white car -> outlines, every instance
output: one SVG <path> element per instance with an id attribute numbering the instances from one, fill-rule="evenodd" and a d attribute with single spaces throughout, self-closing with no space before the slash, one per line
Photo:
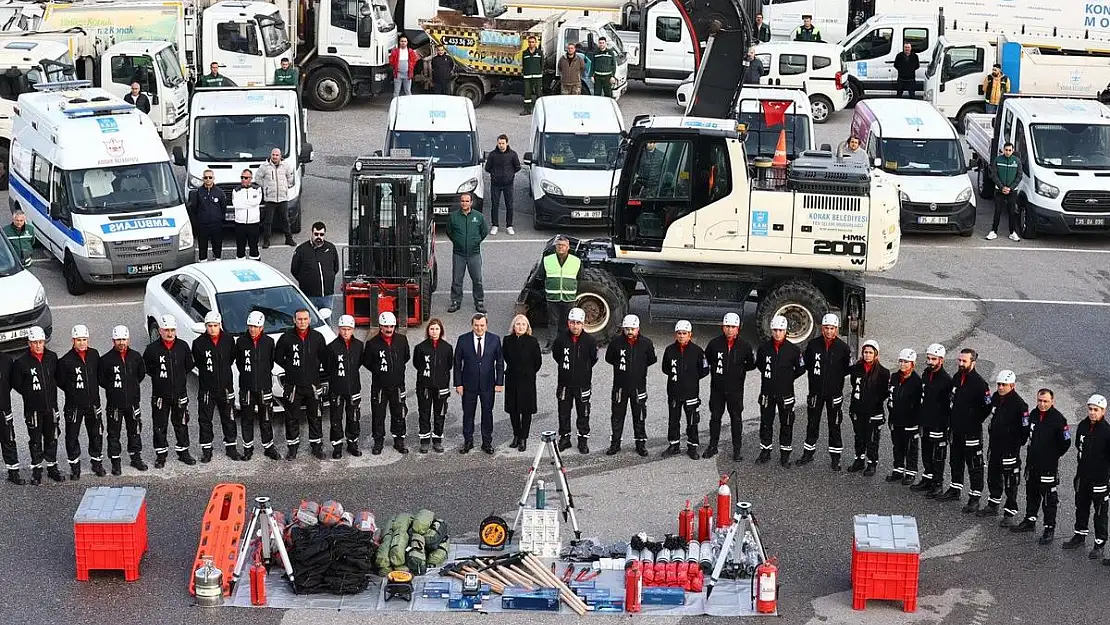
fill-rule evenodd
<path id="1" fill-rule="evenodd" d="M 27 350 L 27 337 L 32 326 L 39 326 L 43 328 L 48 341 L 52 332 L 52 316 L 44 288 L 32 272 L 24 268 L 11 244 L 7 239 L 0 236 L 0 278 L 0 291 L 4 294 L 0 301 L 0 351 L 15 355 L 19 352 Z"/>
<path id="2" fill-rule="evenodd" d="M 336 336 L 327 323 L 332 311 L 326 308 L 319 311 L 288 277 L 269 265 L 254 260 L 222 260 L 192 264 L 148 279 L 144 300 L 144 312 L 149 340 L 158 341 L 157 318 L 168 313 L 177 320 L 177 336 L 190 344 L 205 331 L 204 317 L 211 309 L 221 314 L 225 332 L 237 338 L 245 332 L 247 315 L 256 309 L 266 316 L 265 332 L 276 341 L 283 332 L 293 327 L 293 319 L 296 309 L 307 309 L 311 317 L 311 326 L 320 332 L 329 344 Z M 283 371 L 275 364 L 273 393 L 275 398 L 281 397 Z M 280 402 L 275 402 L 275 409 L 280 409 Z"/>

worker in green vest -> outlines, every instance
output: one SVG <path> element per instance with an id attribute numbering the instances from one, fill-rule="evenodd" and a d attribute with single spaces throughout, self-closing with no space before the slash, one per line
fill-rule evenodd
<path id="1" fill-rule="evenodd" d="M 613 50 L 607 49 L 607 41 L 605 37 L 601 37 L 598 41 L 599 51 L 594 55 L 593 64 L 593 77 L 594 95 L 600 95 L 611 98 L 617 57 Z"/>
<path id="2" fill-rule="evenodd" d="M 197 80 L 197 87 L 207 88 L 234 87 L 238 85 L 229 78 L 219 73 L 219 64 L 213 61 L 210 65 L 210 73 L 204 75 Z"/>
<path id="3" fill-rule="evenodd" d="M 519 115 L 531 115 L 536 98 L 542 97 L 542 86 L 544 57 L 543 52 L 537 47 L 537 38 L 531 34 L 527 39 L 527 47 L 522 54 L 522 74 L 524 81 L 524 108 Z"/>
<path id="4" fill-rule="evenodd" d="M 298 70 L 291 66 L 289 58 L 282 58 L 280 61 L 280 67 L 275 71 L 273 84 L 281 86 L 296 86 L 298 82 Z"/>
<path id="5" fill-rule="evenodd" d="M 543 281 L 545 290 L 548 322 L 548 339 L 542 350 L 545 354 L 550 352 L 552 343 L 559 331 L 566 327 L 567 315 L 576 302 L 579 282 L 581 278 L 582 264 L 578 257 L 569 254 L 569 240 L 564 236 L 560 235 L 555 239 L 554 252 L 543 257 L 538 278 Z"/>

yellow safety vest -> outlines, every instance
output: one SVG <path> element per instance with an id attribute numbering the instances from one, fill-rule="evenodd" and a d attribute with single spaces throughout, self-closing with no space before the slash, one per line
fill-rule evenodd
<path id="1" fill-rule="evenodd" d="M 548 301 L 567 302 L 574 302 L 577 297 L 578 286 L 577 277 L 581 264 L 580 258 L 570 253 L 561 266 L 557 254 L 550 254 L 544 258 L 545 282 L 545 288 Z"/>

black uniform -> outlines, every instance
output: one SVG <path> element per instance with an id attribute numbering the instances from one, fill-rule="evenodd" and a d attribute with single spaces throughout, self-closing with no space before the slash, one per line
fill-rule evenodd
<path id="1" fill-rule="evenodd" d="M 219 412 L 225 450 L 229 456 L 237 456 L 236 445 L 237 434 L 234 416 L 234 405 L 235 395 L 232 371 L 236 353 L 233 336 L 221 332 L 214 341 L 206 332 L 197 337 L 192 343 L 192 357 L 198 369 L 199 391 L 198 407 L 199 425 L 199 437 L 202 450 L 210 453 L 214 437 L 213 428 L 213 419 L 215 411 Z"/>
<path id="2" fill-rule="evenodd" d="M 245 453 L 251 454 L 254 444 L 254 425 L 257 418 L 263 449 L 270 450 L 273 444 L 273 426 L 272 422 L 273 406 L 273 380 L 272 373 L 274 366 L 275 341 L 263 332 L 255 340 L 248 332 L 244 332 L 238 339 L 235 346 L 235 362 L 239 375 L 239 397 L 241 429 Z"/>
<path id="3" fill-rule="evenodd" d="M 788 459 L 792 451 L 793 428 L 795 416 L 795 400 L 794 381 L 805 373 L 805 364 L 800 348 L 787 340 L 777 345 L 771 340 L 761 345 L 756 356 L 757 367 L 761 374 L 761 386 L 759 399 L 760 411 L 760 441 L 761 457 L 772 450 L 773 432 L 776 409 L 779 417 L 779 449 L 784 461 Z"/>
<path id="4" fill-rule="evenodd" d="M 709 405 L 710 413 L 709 432 L 710 436 L 709 447 L 716 450 L 719 442 L 722 419 L 726 407 L 729 415 L 733 452 L 735 456 L 741 453 L 743 434 L 742 416 L 744 399 L 744 386 L 747 373 L 755 369 L 756 365 L 752 346 L 745 340 L 738 336 L 730 341 L 723 333 L 710 340 L 705 349 L 705 355 L 710 368 L 711 379 Z"/>
<path id="5" fill-rule="evenodd" d="M 984 480 L 983 471 L 983 463 L 982 424 L 990 414 L 991 404 L 991 391 L 986 381 L 974 369 L 968 372 L 959 372 L 953 377 L 950 395 L 951 412 L 950 416 L 952 439 L 950 464 L 951 472 L 950 489 L 962 490 L 965 466 L 967 468 L 970 482 L 968 493 L 970 500 L 977 501 L 981 495 Z"/>
<path id="6" fill-rule="evenodd" d="M 1094 511 L 1095 546 L 1100 546 L 1107 540 L 1108 506 L 1110 499 L 1108 492 L 1108 481 L 1110 481 L 1110 426 L 1104 418 L 1092 423 L 1091 418 L 1086 418 L 1077 426 L 1075 446 L 1079 455 L 1075 483 L 1076 509 L 1075 534 L 1083 536 L 1088 535 L 1088 521 L 1093 504 Z"/>
<path id="7" fill-rule="evenodd" d="M 809 390 L 807 401 L 807 425 L 804 454 L 812 455 L 816 450 L 820 427 L 822 410 L 828 415 L 828 451 L 834 463 L 838 463 L 843 451 L 842 430 L 844 382 L 850 366 L 851 352 L 846 342 L 839 338 L 829 341 L 819 335 L 807 344 L 804 354 Z"/>
<path id="8" fill-rule="evenodd" d="M 631 403 L 632 422 L 634 442 L 642 447 L 646 445 L 647 437 L 646 427 L 647 375 L 649 368 L 658 362 L 658 358 L 652 341 L 647 336 L 639 335 L 633 340 L 625 336 L 614 338 L 607 346 L 605 359 L 613 368 L 613 385 L 611 397 L 611 446 L 619 447 L 622 437 L 626 414 Z"/>
<path id="9" fill-rule="evenodd" d="M 867 464 L 873 466 L 877 463 L 882 427 L 885 421 L 884 414 L 884 405 L 888 397 L 890 372 L 876 360 L 869 368 L 861 359 L 850 368 L 851 402 L 849 410 L 854 430 L 854 450 L 857 463 L 866 459 Z"/>
<path id="10" fill-rule="evenodd" d="M 323 335 L 310 327 L 303 336 L 294 328 L 290 328 L 279 337 L 274 352 L 274 362 L 284 370 L 283 398 L 287 409 L 286 420 L 287 458 L 295 457 L 299 446 L 303 403 L 304 418 L 308 424 L 309 442 L 316 450 L 322 443 L 322 427 L 320 411 L 321 385 L 321 362 L 326 345 Z"/>
<path id="11" fill-rule="evenodd" d="M 324 366 L 329 378 L 328 388 L 330 415 L 330 441 L 333 448 L 333 454 L 340 453 L 345 441 L 352 450 L 356 450 L 360 435 L 360 424 L 361 386 L 360 365 L 365 347 L 362 341 L 352 336 L 349 342 L 339 336 L 326 346 L 324 353 Z"/>
<path id="12" fill-rule="evenodd" d="M 11 399 L 11 379 L 13 360 L 5 353 L 0 352 L 0 446 L 5 467 L 9 471 L 18 471 L 20 467 L 15 436 L 14 416 L 12 412 Z"/>
<path id="13" fill-rule="evenodd" d="M 90 461 L 95 465 L 102 463 L 103 441 L 103 417 L 98 383 L 99 353 L 91 347 L 80 353 L 75 349 L 71 349 L 59 359 L 57 371 L 57 384 L 64 394 L 65 400 L 63 413 L 65 421 L 65 438 L 67 457 L 72 472 L 78 475 L 81 454 L 80 435 L 81 426 L 84 425 L 89 442 Z"/>
<path id="14" fill-rule="evenodd" d="M 1044 516 L 1044 529 L 1055 529 L 1059 497 L 1057 490 L 1059 485 L 1058 468 L 1059 459 L 1066 453 L 1071 445 L 1071 436 L 1066 417 L 1054 407 L 1045 412 L 1034 410 L 1028 417 L 1029 437 L 1029 444 L 1027 452 L 1026 521 L 1035 522 L 1043 500 Z"/>
<path id="15" fill-rule="evenodd" d="M 681 443 L 680 428 L 680 419 L 684 412 L 686 419 L 686 428 L 687 450 L 693 455 L 699 443 L 698 425 L 700 419 L 698 409 L 700 405 L 700 380 L 710 374 L 710 368 L 703 350 L 691 340 L 684 348 L 676 341 L 668 345 L 662 356 L 662 369 L 667 378 L 668 414 L 668 444 L 673 448 Z"/>
<path id="16" fill-rule="evenodd" d="M 892 477 L 898 477 L 907 482 L 911 482 L 916 478 L 918 465 L 918 450 L 920 438 L 920 415 L 923 385 L 921 377 L 913 369 L 907 377 L 900 371 L 891 372 L 888 393 L 888 409 L 893 449 L 893 466 Z"/>
<path id="17" fill-rule="evenodd" d="M 100 386 L 105 390 L 107 430 L 107 450 L 109 458 L 114 461 L 119 459 L 121 454 L 120 436 L 125 423 L 127 434 L 127 452 L 134 460 L 142 451 L 142 427 L 140 401 L 141 397 L 141 384 L 146 376 L 146 367 L 142 357 L 138 352 L 129 349 L 123 352 L 113 348 L 100 358 L 98 377 Z"/>
<path id="18" fill-rule="evenodd" d="M 571 410 L 573 406 L 577 414 L 576 425 L 580 447 L 587 442 L 590 432 L 590 419 L 592 388 L 592 370 L 598 359 L 598 349 L 595 339 L 583 330 L 577 337 L 571 335 L 569 328 L 561 330 L 553 342 L 551 354 L 558 367 L 557 386 L 557 401 L 559 424 L 559 434 L 562 440 L 568 440 L 571 432 Z"/>
<path id="19" fill-rule="evenodd" d="M 1028 441 L 1028 405 L 1015 390 L 1005 395 L 994 393 L 991 400 L 991 419 L 988 430 L 990 435 L 987 481 L 989 492 L 988 505 L 996 507 L 1000 502 L 1004 491 L 1006 499 L 1002 509 L 1006 517 L 1013 517 L 1018 514 L 1017 495 L 1021 472 L 1020 449 Z"/>
<path id="20" fill-rule="evenodd" d="M 56 354 L 47 348 L 40 357 L 32 354 L 29 349 L 13 362 L 11 387 L 23 397 L 25 419 L 28 433 L 32 469 L 41 473 L 43 465 L 56 471 L 57 449 L 57 438 L 60 427 L 58 420 L 56 373 L 58 362 Z"/>
<path id="21" fill-rule="evenodd" d="M 380 332 L 366 343 L 361 362 L 371 373 L 371 402 L 372 432 L 375 448 L 381 445 L 385 435 L 385 419 L 387 408 L 390 416 L 390 433 L 399 452 L 404 446 L 407 429 L 407 412 L 405 374 L 405 368 L 410 359 L 410 350 L 407 339 L 404 335 L 394 333 L 389 342 Z"/>
<path id="22" fill-rule="evenodd" d="M 193 356 L 188 346 L 183 340 L 175 338 L 169 346 L 161 339 L 148 345 L 143 354 L 147 374 L 151 379 L 152 390 L 151 394 L 154 449 L 157 455 L 163 457 L 168 454 L 167 430 L 169 425 L 173 427 L 175 439 L 175 451 L 180 455 L 188 453 L 190 444 L 188 426 L 189 416 L 188 409 L 189 399 L 186 385 L 188 377 L 194 366 Z"/>
<path id="23" fill-rule="evenodd" d="M 413 365 L 417 373 L 416 384 L 419 418 L 419 437 L 423 445 L 427 441 L 442 445 L 444 426 L 450 392 L 450 382 L 454 359 L 454 350 L 450 343 L 441 338 L 436 341 L 428 338 L 417 345 L 413 351 Z"/>
<path id="24" fill-rule="evenodd" d="M 921 443 L 922 481 L 932 491 L 939 490 L 943 485 L 946 459 L 950 434 L 950 417 L 951 405 L 949 397 L 952 385 L 951 376 L 941 367 L 935 370 L 930 366 L 922 373 L 922 400 L 920 414 L 921 426 L 923 431 Z"/>

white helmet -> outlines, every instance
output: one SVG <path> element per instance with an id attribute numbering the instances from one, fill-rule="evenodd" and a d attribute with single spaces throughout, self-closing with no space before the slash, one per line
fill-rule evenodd
<path id="1" fill-rule="evenodd" d="M 1094 394 L 1088 399 L 1087 404 L 1099 407 L 1105 409 L 1107 408 L 1107 399 L 1102 395 L 1098 394 Z"/>
<path id="2" fill-rule="evenodd" d="M 840 319 L 836 314 L 832 313 L 828 313 L 823 316 L 821 324 L 823 326 L 830 326 L 839 328 L 840 324 Z"/>
<path id="3" fill-rule="evenodd" d="M 917 353 L 914 349 L 905 348 L 900 351 L 898 357 L 898 361 L 916 362 L 917 357 Z"/>
<path id="4" fill-rule="evenodd" d="M 773 317 L 770 323 L 770 330 L 786 330 L 788 327 L 788 322 L 785 316 L 777 315 Z"/>
<path id="5" fill-rule="evenodd" d="M 1016 384 L 1016 376 L 1014 372 L 1010 370 L 1003 370 L 998 373 L 996 380 L 996 383 L 1001 384 Z"/>
<path id="6" fill-rule="evenodd" d="M 933 343 L 927 348 L 926 353 L 928 355 L 940 358 L 944 358 L 946 355 L 946 350 L 944 346 L 938 343 Z"/>
<path id="7" fill-rule="evenodd" d="M 622 328 L 633 328 L 638 329 L 640 326 L 640 320 L 638 316 L 633 314 L 630 314 L 625 316 L 622 322 Z"/>
<path id="8" fill-rule="evenodd" d="M 339 317 L 337 323 L 337 327 L 345 327 L 354 328 L 356 324 L 353 316 L 349 315 L 343 315 Z"/>
<path id="9" fill-rule="evenodd" d="M 167 314 L 160 317 L 158 323 L 160 329 L 168 330 L 177 328 L 176 319 L 171 315 Z"/>
<path id="10" fill-rule="evenodd" d="M 123 325 L 118 325 L 113 328 L 112 333 L 112 340 L 126 340 L 130 338 L 129 330 L 127 326 Z"/>
<path id="11" fill-rule="evenodd" d="M 82 324 L 74 325 L 71 331 L 71 339 L 77 339 L 81 338 L 88 339 L 90 335 L 89 330 L 87 326 Z"/>
<path id="12" fill-rule="evenodd" d="M 46 336 L 44 330 L 38 326 L 33 326 L 29 329 L 27 337 L 28 341 L 46 341 Z"/>
<path id="13" fill-rule="evenodd" d="M 875 351 L 877 355 L 879 352 L 879 345 L 877 341 L 873 339 L 869 339 L 863 342 L 861 347 L 861 351 L 867 347 L 872 347 Z"/>
<path id="14" fill-rule="evenodd" d="M 585 311 L 580 308 L 576 307 L 571 309 L 568 313 L 568 322 L 585 322 Z"/>
<path id="15" fill-rule="evenodd" d="M 205 315 L 204 322 L 206 324 L 222 324 L 222 316 L 218 312 L 214 311 L 210 311 Z"/>
<path id="16" fill-rule="evenodd" d="M 253 311 L 248 315 L 247 320 L 247 326 L 262 327 L 265 325 L 265 315 L 260 311 Z"/>
<path id="17" fill-rule="evenodd" d="M 688 332 L 692 332 L 692 325 L 689 321 L 685 320 L 680 320 L 675 324 L 674 331 L 677 332 L 683 331 Z"/>
<path id="18" fill-rule="evenodd" d="M 725 315 L 722 321 L 722 326 L 735 327 L 739 327 L 741 324 L 740 316 L 736 313 L 729 312 Z"/>
<path id="19" fill-rule="evenodd" d="M 393 312 L 386 311 L 379 314 L 378 321 L 378 326 L 397 326 L 397 321 L 396 317 Z"/>

